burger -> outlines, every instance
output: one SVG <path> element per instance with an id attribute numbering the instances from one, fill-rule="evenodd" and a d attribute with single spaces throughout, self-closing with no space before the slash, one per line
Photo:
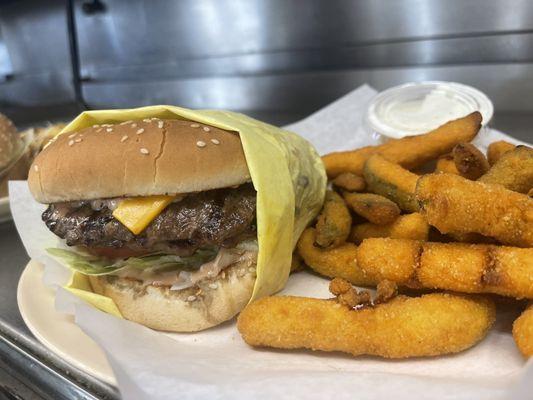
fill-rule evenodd
<path id="1" fill-rule="evenodd" d="M 60 239 L 61 246 L 49 250 L 50 254 L 72 269 L 87 276 L 94 292 L 112 298 L 123 317 L 158 330 L 185 332 L 197 331 L 211 327 L 234 317 L 250 300 L 254 287 L 258 249 L 256 221 L 256 195 L 238 133 L 187 120 L 150 118 L 113 124 L 102 124 L 59 135 L 36 157 L 30 169 L 28 180 L 30 190 L 36 201 L 48 205 L 41 217 L 49 230 Z"/>
<path id="2" fill-rule="evenodd" d="M 0 113 L 0 197 L 7 197 L 7 185 L 9 180 L 25 179 L 27 175 L 29 163 L 29 152 L 26 151 L 26 144 L 24 138 L 17 130 L 13 122 L 4 115 Z"/>

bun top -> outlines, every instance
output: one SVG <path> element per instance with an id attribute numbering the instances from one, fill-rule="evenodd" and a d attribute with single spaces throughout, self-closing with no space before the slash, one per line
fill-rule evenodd
<path id="1" fill-rule="evenodd" d="M 0 172 L 19 156 L 24 146 L 24 142 L 11 120 L 4 115 L 0 113 Z"/>
<path id="2" fill-rule="evenodd" d="M 164 120 L 153 118 L 114 124 L 94 125 L 76 132 L 60 134 L 36 157 L 29 171 L 28 184 L 35 199 L 42 203 L 49 203 L 106 198 L 173 194 L 203 191 L 243 184 L 251 179 L 240 140 L 238 134 L 202 124 L 183 120 Z"/>

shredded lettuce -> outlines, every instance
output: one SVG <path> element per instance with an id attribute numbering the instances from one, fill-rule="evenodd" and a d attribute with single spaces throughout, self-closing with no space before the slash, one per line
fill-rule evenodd
<path id="1" fill-rule="evenodd" d="M 214 259 L 218 252 L 218 248 L 204 249 L 200 249 L 190 256 L 181 256 L 158 253 L 150 254 L 138 257 L 130 257 L 126 259 L 116 260 L 111 260 L 85 253 L 57 248 L 47 248 L 46 251 L 62 264 L 71 269 L 86 275 L 102 275 L 111 274 L 126 267 L 130 267 L 142 270 L 150 270 L 154 272 L 163 272 L 177 270 L 194 270 L 200 267 L 201 265 Z"/>

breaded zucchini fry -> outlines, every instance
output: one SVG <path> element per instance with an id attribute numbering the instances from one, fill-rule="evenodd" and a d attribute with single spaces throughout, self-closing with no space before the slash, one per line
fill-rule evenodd
<path id="1" fill-rule="evenodd" d="M 361 243 L 365 238 L 382 237 L 387 237 L 401 239 L 428 240 L 429 225 L 424 217 L 419 213 L 411 213 L 413 214 L 401 215 L 395 221 L 390 224 L 384 225 L 378 225 L 371 223 L 366 223 L 353 226 L 349 238 L 349 240 L 355 243 Z"/>
<path id="2" fill-rule="evenodd" d="M 428 133 L 390 141 L 378 146 L 370 146 L 351 151 L 330 153 L 322 157 L 328 177 L 333 178 L 344 172 L 351 172 L 357 175 L 362 175 L 364 164 L 369 157 L 374 154 L 379 154 L 392 162 L 399 163 L 403 168 L 412 169 L 422 166 L 427 162 L 451 151 L 456 144 L 471 141 L 476 135 L 481 127 L 482 116 L 478 111 L 461 118 L 451 121 Z"/>
<path id="3" fill-rule="evenodd" d="M 366 274 L 369 280 L 391 280 L 399 285 L 415 288 L 441 289 L 467 293 L 492 293 L 517 298 L 526 298 L 533 299 L 533 249 L 488 245 L 478 245 L 458 243 L 435 243 L 400 239 L 372 238 L 364 240 L 357 250 L 357 265 L 360 272 Z"/>
<path id="4" fill-rule="evenodd" d="M 327 190 L 324 205 L 320 215 L 319 215 L 316 226 L 316 244 L 321 247 L 335 247 L 345 242 L 350 232 L 352 221 L 351 215 L 343 198 L 335 192 Z"/>
<path id="5" fill-rule="evenodd" d="M 492 184 L 499 184 L 510 190 L 526 194 L 533 186 L 533 149 L 527 146 L 517 146 L 516 148 L 503 154 L 497 162 L 492 167 L 488 172 L 479 178 L 480 182 Z"/>
<path id="6" fill-rule="evenodd" d="M 448 173 L 452 174 L 459 175 L 459 171 L 458 171 L 454 161 L 454 158 L 452 154 L 448 154 L 441 156 L 437 161 L 435 171 L 437 173 Z"/>
<path id="7" fill-rule="evenodd" d="M 513 337 L 517 346 L 520 351 L 525 357 L 529 357 L 533 356 L 533 304 L 530 304 L 522 314 L 514 321 L 513 326 Z"/>
<path id="8" fill-rule="evenodd" d="M 415 197 L 415 190 L 417 181 L 419 176 L 403 168 L 397 164 L 389 161 L 383 157 L 378 155 L 374 155 L 368 159 L 364 167 L 364 175 L 369 191 L 384 196 L 398 204 L 401 209 L 412 212 L 418 211 L 419 207 Z"/>
<path id="9" fill-rule="evenodd" d="M 337 176 L 332 182 L 333 186 L 336 188 L 350 192 L 359 192 L 364 191 L 366 187 L 366 183 L 364 178 L 358 175 L 347 172 L 348 173 L 343 173 Z"/>
<path id="10" fill-rule="evenodd" d="M 349 172 L 362 177 L 364 164 L 369 157 L 374 154 L 377 154 L 380 146 L 367 146 L 355 150 L 340 152 L 332 152 L 321 157 L 324 164 L 328 178 L 333 179 L 342 173 Z"/>
<path id="11" fill-rule="evenodd" d="M 490 166 L 484 154 L 471 143 L 460 143 L 454 147 L 452 154 L 457 171 L 464 177 L 471 180 L 475 180 L 479 178 L 489 170 Z"/>
<path id="12" fill-rule="evenodd" d="M 429 224 L 435 227 L 442 233 L 454 232 L 459 233 L 476 232 L 494 238 L 502 243 L 522 247 L 533 247 L 533 200 L 526 195 L 508 190 L 500 186 L 471 181 L 456 175 L 448 174 L 429 174 L 419 178 L 416 190 L 416 196 L 421 206 L 421 212 L 426 218 Z"/>
<path id="13" fill-rule="evenodd" d="M 513 150 L 516 146 L 508 142 L 502 140 L 491 143 L 488 147 L 487 156 L 489 164 L 493 165 L 500 159 L 502 155 L 509 151 Z"/>
<path id="14" fill-rule="evenodd" d="M 358 214 L 362 216 L 374 224 L 383 225 L 389 224 L 396 220 L 400 214 L 400 210 L 397 204 L 390 200 L 380 195 L 369 193 L 352 193 L 344 192 L 344 198 L 351 209 Z"/>
<path id="15" fill-rule="evenodd" d="M 389 358 L 401 358 L 431 356 L 460 352 L 472 346 L 484 338 L 495 318 L 495 308 L 493 302 L 483 297 L 473 297 L 438 293 L 415 298 L 399 296 L 386 303 L 354 310 L 340 304 L 333 300 L 286 296 L 275 296 L 263 298 L 248 305 L 241 313 L 238 319 L 237 327 L 245 342 L 252 346 L 270 347 L 284 349 L 297 349 L 301 348 L 325 351 L 341 351 L 355 356 L 362 355 L 371 355 Z"/>
<path id="16" fill-rule="evenodd" d="M 357 247 L 352 243 L 346 243 L 337 248 L 329 249 L 321 249 L 315 246 L 315 228 L 308 228 L 302 234 L 297 245 L 297 249 L 306 265 L 318 273 L 325 276 L 333 278 L 338 277 L 345 279 L 357 285 L 364 286 L 369 286 L 377 284 L 377 282 L 369 279 L 357 266 Z"/>

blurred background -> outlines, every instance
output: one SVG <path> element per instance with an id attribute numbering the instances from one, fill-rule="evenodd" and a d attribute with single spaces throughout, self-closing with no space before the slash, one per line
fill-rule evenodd
<path id="1" fill-rule="evenodd" d="M 239 0 L 54 0 L 0 1 L 0 110 L 20 126 L 69 118 L 85 108 L 128 107 L 166 103 L 196 108 L 221 108 L 244 112 L 276 124 L 293 122 L 366 82 L 380 90 L 408 81 L 447 80 L 465 83 L 481 89 L 493 100 L 496 111 L 494 126 L 524 140 L 533 137 L 529 129 L 533 106 L 533 2 L 527 0 Z"/>

